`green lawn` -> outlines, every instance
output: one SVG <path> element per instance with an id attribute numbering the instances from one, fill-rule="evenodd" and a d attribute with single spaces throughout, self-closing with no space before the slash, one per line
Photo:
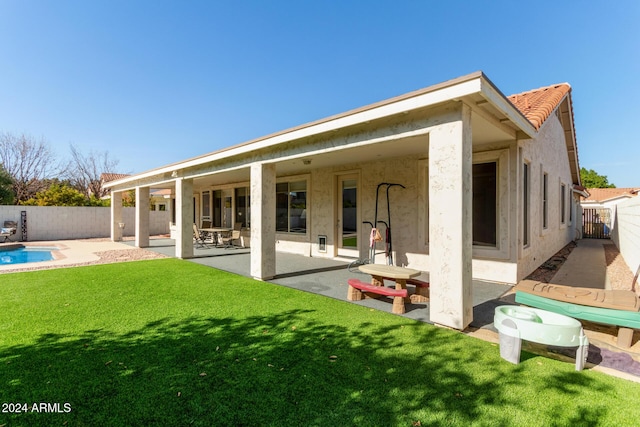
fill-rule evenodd
<path id="1" fill-rule="evenodd" d="M 462 334 L 352 304 L 244 278 L 180 260 L 158 260 L 0 275 L 0 404 L 0 425 L 137 426 L 346 426 L 631 426 L 640 419 L 640 385 L 592 371 L 576 372 L 572 364 L 525 353 L 521 364 L 513 365 L 500 359 L 498 346 Z M 7 413 L 10 403 L 26 404 L 29 410 L 42 402 L 58 412 Z"/>

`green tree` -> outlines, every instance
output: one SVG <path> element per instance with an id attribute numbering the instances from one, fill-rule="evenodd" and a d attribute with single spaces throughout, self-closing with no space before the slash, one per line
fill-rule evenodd
<path id="1" fill-rule="evenodd" d="M 587 170 L 586 168 L 582 167 L 580 170 L 580 174 L 582 186 L 586 188 L 613 188 L 617 187 L 612 183 L 609 183 L 607 176 L 600 175 L 592 169 Z"/>
<path id="2" fill-rule="evenodd" d="M 75 189 L 65 184 L 54 183 L 46 190 L 38 193 L 32 198 L 21 203 L 23 205 L 46 206 L 87 206 L 91 203 L 84 195 Z"/>
<path id="3" fill-rule="evenodd" d="M 13 180 L 11 176 L 4 168 L 2 164 L 0 164 L 0 205 L 10 205 L 14 203 L 15 195 L 13 191 Z"/>
<path id="4" fill-rule="evenodd" d="M 122 202 L 122 206 L 125 207 L 135 207 L 136 197 L 136 191 L 134 190 L 130 190 L 124 193 L 123 192 Z"/>

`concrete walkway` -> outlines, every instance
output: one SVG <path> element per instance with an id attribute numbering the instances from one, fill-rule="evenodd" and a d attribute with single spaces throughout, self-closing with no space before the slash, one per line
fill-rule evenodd
<path id="1" fill-rule="evenodd" d="M 578 241 L 577 245 L 572 251 L 564 263 L 550 281 L 554 284 L 599 289 L 607 289 L 607 276 L 606 272 L 607 268 L 603 244 L 608 241 L 597 239 L 583 239 Z"/>

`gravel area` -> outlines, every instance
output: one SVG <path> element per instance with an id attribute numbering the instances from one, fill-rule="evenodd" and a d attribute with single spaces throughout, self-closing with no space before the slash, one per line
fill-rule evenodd
<path id="1" fill-rule="evenodd" d="M 607 265 L 607 273 L 612 289 L 628 290 L 632 290 L 632 285 L 634 278 L 634 274 L 632 273 L 618 249 L 612 241 L 603 245 L 605 252 L 605 257 Z M 634 291 L 640 296 L 640 290 L 638 284 L 636 282 Z"/>

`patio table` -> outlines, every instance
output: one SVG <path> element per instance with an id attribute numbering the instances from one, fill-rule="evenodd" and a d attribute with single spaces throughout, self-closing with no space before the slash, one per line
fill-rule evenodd
<path id="1" fill-rule="evenodd" d="M 234 230 L 232 228 L 218 227 L 213 227 L 211 228 L 201 228 L 200 230 L 204 232 L 211 233 L 214 237 L 214 241 L 216 246 L 222 243 L 220 239 L 224 233 L 228 233 Z"/>
<path id="2" fill-rule="evenodd" d="M 371 284 L 375 286 L 384 286 L 384 278 L 395 280 L 395 290 L 406 289 L 407 280 L 418 276 L 422 273 L 417 270 L 403 267 L 374 264 L 366 264 L 358 267 L 361 272 L 368 274 L 372 276 Z M 405 299 L 406 302 L 410 302 L 410 298 L 408 295 Z"/>

